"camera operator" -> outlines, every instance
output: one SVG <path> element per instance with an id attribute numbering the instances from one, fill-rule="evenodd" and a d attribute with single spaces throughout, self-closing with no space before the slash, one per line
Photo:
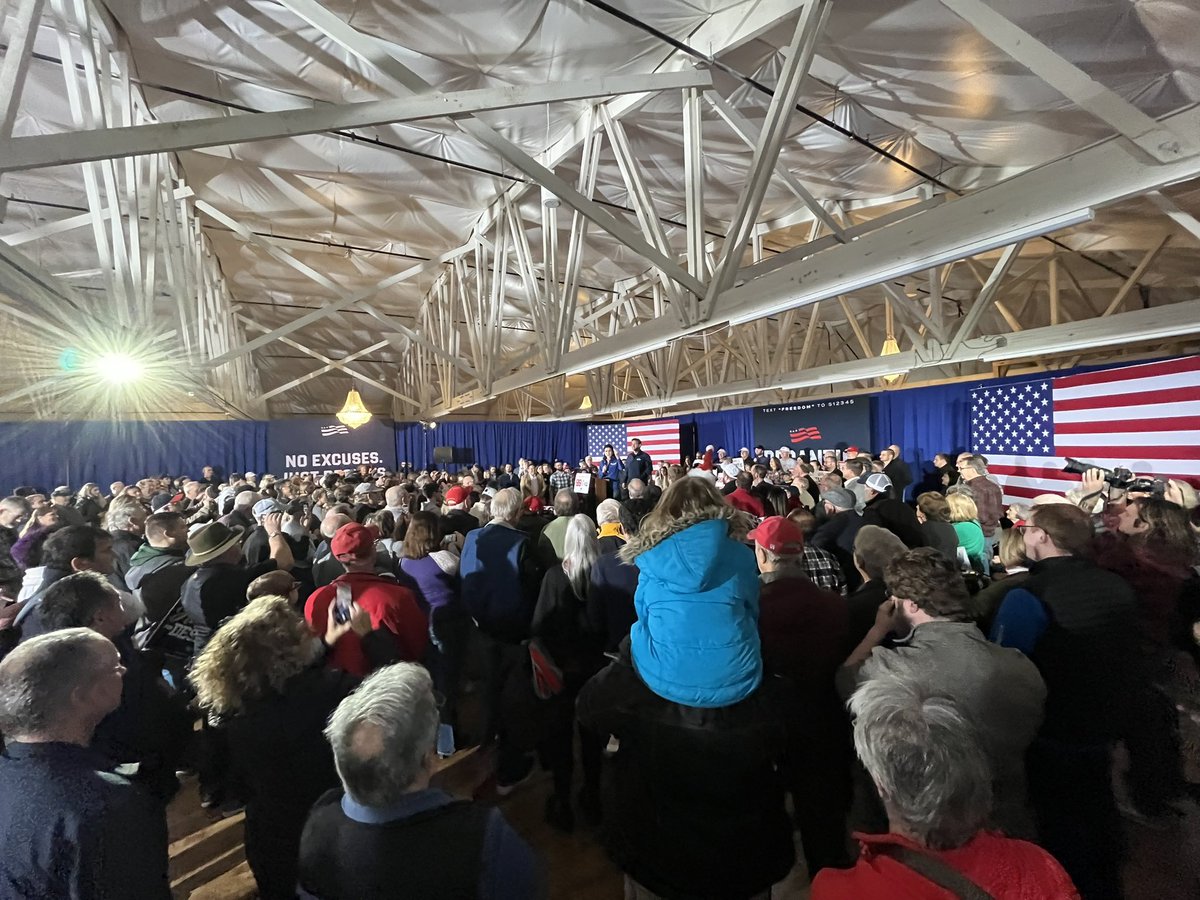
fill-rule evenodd
<path id="1" fill-rule="evenodd" d="M 1096 538 L 1095 551 L 1099 566 L 1123 577 L 1134 589 L 1139 606 L 1135 683 L 1125 743 L 1131 761 L 1127 778 L 1131 800 L 1140 814 L 1156 817 L 1171 813 L 1171 802 L 1181 799 L 1185 790 L 1177 708 L 1168 693 L 1173 676 L 1175 651 L 1171 639 L 1185 629 L 1182 605 L 1185 589 L 1198 558 L 1196 537 L 1183 507 L 1160 496 L 1133 496 L 1113 518 L 1114 507 L 1109 507 L 1110 530 Z"/>
<path id="2" fill-rule="evenodd" d="M 1196 490 L 1187 482 L 1137 477 L 1126 469 L 1107 470 L 1096 467 L 1085 467 L 1080 490 L 1069 494 L 1076 503 L 1099 518 L 1103 533 L 1096 538 L 1094 550 L 1098 565 L 1124 578 L 1134 590 L 1138 604 L 1137 654 L 1133 676 L 1131 714 L 1123 739 L 1130 758 L 1128 781 L 1130 800 L 1139 813 L 1153 818 L 1172 813 L 1172 804 L 1185 792 L 1178 713 L 1172 696 L 1182 669 L 1175 662 L 1179 650 L 1196 656 L 1193 603 L 1187 599 L 1197 594 L 1198 583 L 1194 567 L 1200 559 L 1198 533 L 1190 522 L 1189 511 L 1195 508 Z M 1087 465 L 1068 459 L 1068 471 Z"/>

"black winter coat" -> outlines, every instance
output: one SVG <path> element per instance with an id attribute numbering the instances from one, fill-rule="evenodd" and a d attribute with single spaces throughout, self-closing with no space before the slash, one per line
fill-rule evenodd
<path id="1" fill-rule="evenodd" d="M 786 876 L 795 861 L 791 822 L 785 809 L 779 766 L 784 760 L 789 737 L 785 723 L 796 721 L 791 689 L 782 679 L 768 678 L 752 696 L 728 708 L 702 709 L 677 705 L 654 694 L 635 673 L 624 642 L 620 658 L 591 679 L 580 692 L 576 709 L 580 724 L 601 735 L 614 735 L 621 744 L 614 758 L 614 776 L 604 809 L 610 810 L 603 837 L 610 855 L 621 870 L 651 891 L 664 896 L 728 900 L 760 893 Z"/>
<path id="2" fill-rule="evenodd" d="M 874 525 L 885 528 L 897 536 L 910 549 L 920 548 L 926 545 L 925 535 L 922 531 L 914 509 L 901 501 L 880 495 L 867 502 L 862 515 L 862 525 Z"/>
<path id="3" fill-rule="evenodd" d="M 309 809 L 324 792 L 340 786 L 330 745 L 322 732 L 330 716 L 344 698 L 359 684 L 359 678 L 318 663 L 287 680 L 281 692 L 253 701 L 240 713 L 220 719 L 219 726 L 227 736 L 233 765 L 246 790 L 246 847 L 248 860 L 264 897 L 282 896 L 296 884 L 300 838 Z M 363 646 L 374 667 L 396 660 L 394 644 L 377 630 L 363 638 Z"/>

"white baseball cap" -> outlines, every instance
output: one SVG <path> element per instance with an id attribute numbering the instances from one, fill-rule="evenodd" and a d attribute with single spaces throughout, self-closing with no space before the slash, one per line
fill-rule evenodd
<path id="1" fill-rule="evenodd" d="M 886 493 L 893 487 L 889 477 L 882 473 L 872 473 L 866 480 L 865 485 L 880 493 Z"/>

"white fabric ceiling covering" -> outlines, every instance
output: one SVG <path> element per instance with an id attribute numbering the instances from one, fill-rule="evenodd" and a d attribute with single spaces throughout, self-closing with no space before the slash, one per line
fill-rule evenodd
<path id="1" fill-rule="evenodd" d="M 841 202 L 858 222 L 916 194 L 931 175 L 949 192 L 971 192 L 1112 137 L 1114 131 L 1006 55 L 937 1 L 836 0 L 822 33 L 799 102 L 859 139 L 796 112 L 780 156 L 784 164 L 819 200 Z M 353 292 L 464 243 L 496 195 L 524 176 L 444 118 L 353 130 L 359 141 L 328 133 L 179 152 L 179 169 L 196 196 L 256 233 L 275 236 L 298 258 Z M 686 43 L 712 15 L 747 4 L 716 0 L 611 3 L 645 28 L 579 0 L 411 3 L 326 1 L 325 6 L 357 30 L 388 42 L 394 56 L 442 92 L 651 72 L 676 51 L 654 31 Z M 129 41 L 135 78 L 157 120 L 170 121 L 403 96 L 400 86 L 276 2 L 235 0 L 107 0 L 107 7 Z M 989 5 L 1143 112 L 1158 119 L 1200 101 L 1200 4 L 1162 0 L 1008 0 Z M 214 222 L 201 218 L 231 293 L 243 314 L 271 329 L 336 298 L 333 294 Z M 682 224 L 685 217 L 680 91 L 666 91 L 622 120 L 661 218 Z M 88 209 L 81 165 L 7 173 L 1 187 L 9 201 L 0 228 L 0 238 Z M 1169 224 L 1153 206 L 1136 199 L 1105 211 L 1064 239 L 1125 275 Z M 48 4 L 13 130 L 16 137 L 74 130 Z M 719 238 L 736 209 L 752 153 L 710 109 L 704 111 L 706 230 Z M 570 133 L 591 103 L 576 101 L 478 114 L 481 119 L 534 157 Z M 102 287 L 91 228 L 81 228 L 21 246 L 37 263 L 83 289 Z M 611 291 L 614 281 L 646 273 L 648 262 L 596 228 L 589 229 L 579 284 L 585 292 Z M 335 358 L 376 342 L 383 325 L 354 309 L 298 330 L 292 338 Z M 717 58 L 721 65 L 772 89 L 795 16 Z M 1200 277 L 1195 239 L 1181 233 L 1161 256 L 1151 281 L 1166 300 L 1194 298 Z M 808 238 L 805 208 L 777 177 L 768 188 L 757 221 L 779 223 L 766 244 L 775 251 Z M 271 399 L 271 415 L 336 409 L 349 381 L 336 371 Z M 319 362 L 278 341 L 254 352 L 263 390 L 320 366 Z M 429 273 L 374 297 L 376 308 L 410 326 L 435 278 Z M 715 90 L 754 123 L 761 123 L 771 97 L 720 68 L 713 70 Z M 511 277 L 503 353 L 517 354 L 534 341 L 520 279 Z M 595 197 L 622 208 L 632 205 L 612 151 L 604 142 Z M 406 354 L 391 346 L 360 359 L 363 370 L 391 384 Z M 521 198 L 535 264 L 542 264 L 538 193 Z M 1200 213 L 1200 192 L 1186 187 L 1170 191 L 1179 206 Z M 1082 285 L 1107 274 L 1099 267 L 1067 260 Z M 979 288 L 964 267 L 946 292 Z M 557 170 L 573 183 L 580 163 L 578 149 Z M 667 226 L 673 251 L 685 253 L 685 229 Z M 368 385 L 363 394 L 378 408 L 391 400 Z M 1035 299 L 1025 305 L 1030 323 L 1046 319 Z M 559 220 L 565 245 L 570 209 Z"/>

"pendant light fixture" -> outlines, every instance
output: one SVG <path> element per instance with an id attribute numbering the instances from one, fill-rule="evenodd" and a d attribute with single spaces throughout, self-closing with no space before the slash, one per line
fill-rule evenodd
<path id="1" fill-rule="evenodd" d="M 898 355 L 900 351 L 894 334 L 894 329 L 892 303 L 890 298 L 885 298 L 885 307 L 886 338 L 880 351 L 880 356 Z M 887 384 L 893 384 L 901 378 L 899 374 L 883 375 L 883 381 Z"/>
<path id="2" fill-rule="evenodd" d="M 350 428 L 354 429 L 366 424 L 372 418 L 372 414 L 365 406 L 359 393 L 353 385 L 347 395 L 345 403 L 336 415 L 337 419 Z"/>

